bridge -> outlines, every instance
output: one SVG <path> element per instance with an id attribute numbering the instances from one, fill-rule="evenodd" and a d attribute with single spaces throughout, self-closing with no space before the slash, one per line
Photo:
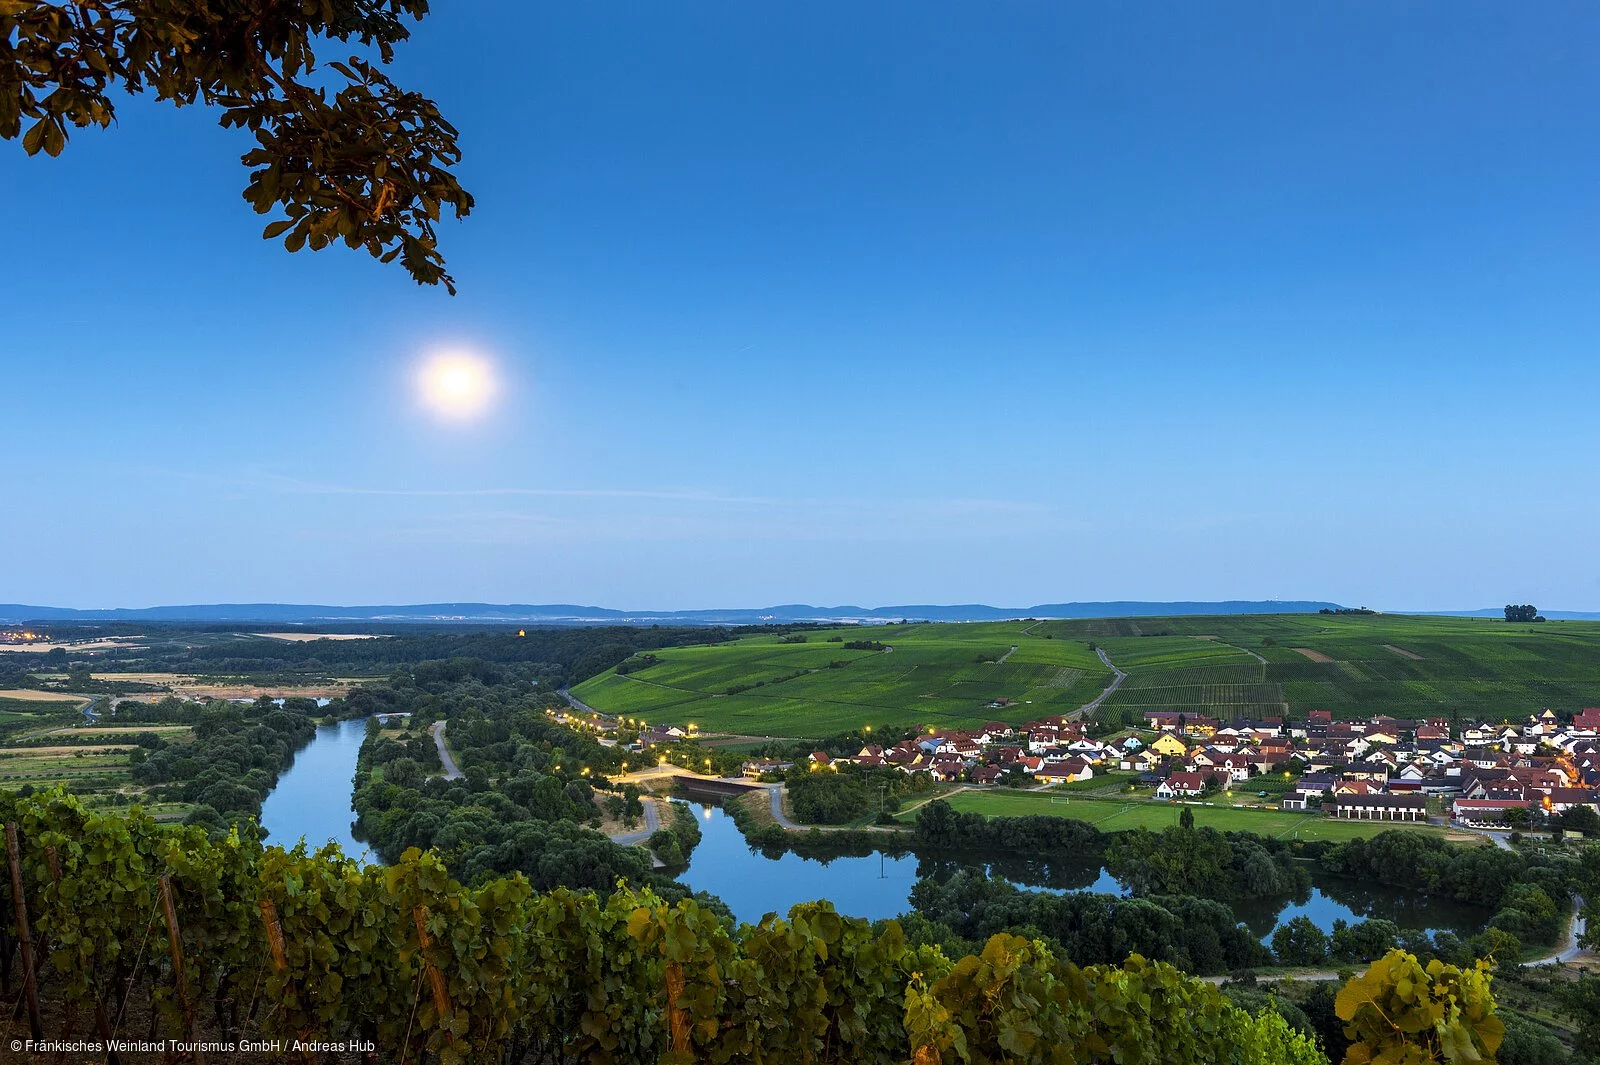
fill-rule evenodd
<path id="1" fill-rule="evenodd" d="M 672 779 L 675 786 L 680 786 L 687 796 L 721 799 L 731 795 L 743 794 L 752 791 L 764 790 L 759 786 L 737 778 L 716 778 L 684 774 L 673 774 Z"/>

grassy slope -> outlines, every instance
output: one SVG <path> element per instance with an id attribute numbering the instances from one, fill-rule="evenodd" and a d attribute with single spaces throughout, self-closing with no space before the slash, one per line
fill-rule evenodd
<path id="1" fill-rule="evenodd" d="M 1600 703 L 1600 623 L 1569 622 L 1511 625 L 1496 620 L 1399 616 L 1269 615 L 936 625 L 845 630 L 845 639 L 875 639 L 895 647 L 892 653 L 848 651 L 815 633 L 805 645 L 783 645 L 774 637 L 754 637 L 730 645 L 663 650 L 661 664 L 625 678 L 606 673 L 577 687 L 574 694 L 602 710 L 747 734 L 813 737 L 856 726 L 970 725 L 993 719 L 1020 721 L 1076 708 L 1094 697 L 1110 678 L 1088 647 L 1101 646 L 1130 678 L 1101 708 L 1102 717 L 1134 721 L 1144 709 L 1161 708 L 1229 717 L 1326 709 L 1344 718 L 1385 712 L 1397 716 L 1519 717 L 1546 705 L 1565 712 Z M 1002 654 L 1015 643 L 1019 650 L 1002 665 L 977 663 L 977 654 Z M 721 695 L 728 687 L 768 680 L 767 685 L 735 695 Z M 1016 703 L 1002 711 L 984 704 L 1003 695 Z M 775 678 L 799 669 L 818 670 L 780 683 Z M 1330 660 L 1317 662 L 1294 648 L 1307 648 Z M 832 660 L 847 660 L 843 669 L 826 669 Z"/>
<path id="2" fill-rule="evenodd" d="M 663 650 L 660 664 L 624 677 L 609 672 L 576 687 L 573 694 L 601 710 L 654 720 L 695 723 L 703 729 L 760 735 L 817 736 L 867 725 L 894 727 L 975 725 L 990 720 L 1021 721 L 1075 709 L 1096 696 L 1112 677 L 1085 643 L 1023 634 L 1024 622 L 892 627 L 842 631 L 845 640 L 873 639 L 894 648 L 891 652 L 847 650 L 839 643 L 825 642 L 829 633 L 811 634 L 806 644 L 784 644 L 772 636 L 751 637 L 730 645 Z M 1004 656 L 1013 645 L 1018 648 L 1004 663 L 978 662 L 978 655 Z M 722 695 L 730 686 L 768 682 L 735 695 Z M 1003 696 L 1015 704 L 1001 710 L 986 704 Z M 778 683 L 775 679 L 802 669 L 814 671 Z M 827 668 L 834 660 L 846 663 L 842 668 Z"/>
<path id="3" fill-rule="evenodd" d="M 1133 676 L 1108 703 L 1107 711 L 1120 710 L 1124 720 L 1132 720 L 1144 709 L 1156 706 L 1225 715 L 1285 710 L 1299 718 L 1309 709 L 1326 709 L 1343 718 L 1382 713 L 1398 716 L 1520 717 L 1545 706 L 1566 712 L 1600 703 L 1600 623 L 1578 622 L 1509 625 L 1500 620 L 1401 616 L 1276 615 L 1050 622 L 1036 630 L 1074 639 L 1096 639 Z M 1160 648 L 1187 642 L 1197 648 L 1184 661 L 1141 665 L 1136 657 L 1144 644 Z M 1225 642 L 1252 650 L 1267 660 L 1265 666 L 1244 656 L 1205 660 L 1205 646 Z M 1306 648 L 1329 661 L 1318 661 L 1296 649 Z"/>

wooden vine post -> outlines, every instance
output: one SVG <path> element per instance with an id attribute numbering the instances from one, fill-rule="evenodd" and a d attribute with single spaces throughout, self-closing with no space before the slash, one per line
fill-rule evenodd
<path id="1" fill-rule="evenodd" d="M 281 973 L 287 969 L 285 941 L 274 903 L 270 898 L 262 897 L 258 903 L 267 937 L 274 968 Z"/>
<path id="2" fill-rule="evenodd" d="M 17 829 L 15 823 L 6 823 L 5 828 L 6 846 L 10 875 L 12 899 L 24 979 L 24 990 L 32 1035 L 35 1040 L 44 1038 L 35 970 L 32 937 L 25 900 Z"/>
<path id="3" fill-rule="evenodd" d="M 188 1038 L 198 1045 L 193 1058 L 198 1065 L 204 1065 L 204 1054 L 198 1047 L 201 1041 L 195 1010 L 189 991 L 183 960 L 182 942 L 173 900 L 170 878 L 164 874 L 159 877 L 160 899 L 167 930 L 171 957 L 177 991 L 184 1016 Z"/>
<path id="4" fill-rule="evenodd" d="M 682 1008 L 679 1001 L 686 983 L 682 962 L 668 962 L 665 967 L 665 974 L 669 1023 L 673 1052 L 680 1054 L 688 1052 L 690 1045 L 691 1024 L 688 1011 Z"/>
<path id="5" fill-rule="evenodd" d="M 429 982 L 440 1027 L 444 1029 L 449 1040 L 453 1043 L 455 1039 L 454 1031 L 448 1026 L 451 1015 L 451 1005 L 443 975 L 426 956 L 426 952 L 432 945 L 432 938 L 426 927 L 427 913 L 426 908 L 419 904 L 414 907 L 413 914 L 421 951 L 425 974 Z"/>
<path id="6" fill-rule="evenodd" d="M 94 1010 L 96 1027 L 102 1043 L 106 1045 L 106 1060 L 109 1065 L 120 1065 L 120 1058 L 116 1050 L 111 1045 L 113 1034 L 97 982 L 91 974 L 89 981 L 90 989 L 94 999 Z M 59 889 L 62 879 L 62 873 L 57 848 L 53 845 L 48 845 L 45 850 L 47 862 L 52 879 Z"/>
<path id="7" fill-rule="evenodd" d="M 285 939 L 275 905 L 271 899 L 263 896 L 258 900 L 258 904 L 266 934 L 270 953 L 274 969 L 283 974 L 288 968 Z M 314 1052 L 307 1050 L 302 1053 L 303 1058 L 308 1062 L 316 1060 Z M 303 1029 L 299 1033 L 300 1039 L 308 1041 L 310 1033 Z"/>

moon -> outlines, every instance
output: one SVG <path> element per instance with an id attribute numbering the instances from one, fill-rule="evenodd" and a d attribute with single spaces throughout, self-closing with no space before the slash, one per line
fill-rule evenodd
<path id="1" fill-rule="evenodd" d="M 492 365 L 486 359 L 469 353 L 448 352 L 430 356 L 422 362 L 416 377 L 417 396 L 424 406 L 437 416 L 448 421 L 461 422 L 473 420 L 487 410 L 494 397 L 496 386 Z"/>

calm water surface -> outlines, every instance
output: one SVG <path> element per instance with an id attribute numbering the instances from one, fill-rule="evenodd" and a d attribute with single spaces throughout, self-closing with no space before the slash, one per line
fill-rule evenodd
<path id="1" fill-rule="evenodd" d="M 868 857 L 804 858 L 789 852 L 773 859 L 751 849 L 731 819 L 719 807 L 695 804 L 704 837 L 678 879 L 695 890 L 705 890 L 720 897 L 741 921 L 755 923 L 768 911 L 784 915 L 793 904 L 827 897 L 841 914 L 872 919 L 892 917 L 909 910 L 909 892 L 920 876 L 947 877 L 962 869 L 981 869 L 1025 887 L 1053 891 L 1085 890 L 1125 895 L 1122 885 L 1096 862 L 1067 860 L 1055 862 L 897 858 L 879 854 Z M 1370 918 L 1388 918 L 1404 928 L 1447 929 L 1466 936 L 1481 930 L 1490 914 L 1484 909 L 1433 897 L 1403 894 L 1395 889 L 1317 874 L 1307 900 L 1265 899 L 1236 904 L 1235 912 L 1252 933 L 1266 940 L 1280 923 L 1303 914 L 1328 932 L 1337 918 L 1352 923 Z"/>
<path id="2" fill-rule="evenodd" d="M 366 845 L 354 840 L 351 827 L 356 815 L 352 805 L 354 776 L 358 754 L 366 733 L 366 721 L 361 718 L 318 727 L 315 737 L 296 754 L 291 767 L 279 776 L 278 783 L 263 803 L 261 822 L 267 833 L 267 842 L 290 849 L 303 838 L 312 850 L 331 840 L 339 844 L 347 854 L 373 864 L 379 861 Z"/>
<path id="3" fill-rule="evenodd" d="M 893 917 L 909 910 L 909 892 L 920 876 L 946 878 L 964 869 L 979 869 L 1027 888 L 1060 892 L 1078 890 L 1123 894 L 1125 889 L 1095 861 L 1069 858 L 1046 861 L 1016 857 L 972 859 L 897 857 L 879 854 L 863 857 L 806 858 L 789 852 L 772 858 L 752 849 L 731 819 L 718 806 L 694 804 L 704 837 L 678 879 L 692 888 L 718 895 L 740 920 L 755 923 L 768 911 L 784 915 L 795 903 L 830 898 L 840 913 L 870 919 Z M 351 855 L 375 864 L 377 857 L 353 837 L 352 781 L 367 725 L 363 719 L 320 727 L 264 802 L 261 821 L 271 843 L 289 848 L 303 838 L 312 849 L 332 839 Z M 1389 919 L 1404 928 L 1447 929 L 1466 936 L 1481 930 L 1490 914 L 1486 910 L 1435 897 L 1408 894 L 1389 887 L 1318 874 L 1306 900 L 1266 899 L 1236 903 L 1235 912 L 1252 933 L 1266 940 L 1279 924 L 1303 913 L 1327 932 L 1336 920 Z"/>

